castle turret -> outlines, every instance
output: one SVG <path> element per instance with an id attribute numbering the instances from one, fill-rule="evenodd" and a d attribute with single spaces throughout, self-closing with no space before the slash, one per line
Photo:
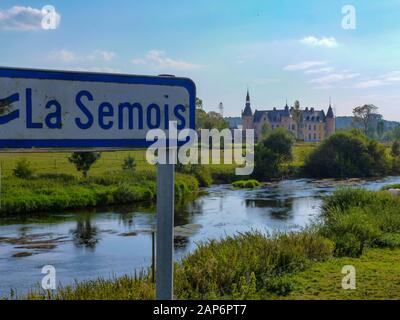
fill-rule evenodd
<path id="1" fill-rule="evenodd" d="M 326 131 L 327 137 L 328 137 L 335 133 L 335 116 L 330 102 L 329 107 L 326 116 Z"/>
<path id="2" fill-rule="evenodd" d="M 253 111 L 252 113 L 250 98 L 249 91 L 247 91 L 246 102 L 245 108 L 242 114 L 242 116 L 243 130 L 252 129 L 253 129 Z"/>

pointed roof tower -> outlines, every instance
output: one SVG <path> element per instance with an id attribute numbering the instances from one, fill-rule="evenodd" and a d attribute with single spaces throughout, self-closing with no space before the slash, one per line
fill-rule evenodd
<path id="1" fill-rule="evenodd" d="M 328 111 L 326 117 L 329 118 L 334 118 L 334 115 L 331 103 L 331 98 L 330 98 Z"/>
<path id="2" fill-rule="evenodd" d="M 253 116 L 252 110 L 251 108 L 250 97 L 249 90 L 247 90 L 246 103 L 246 105 L 243 113 L 242 116 Z"/>

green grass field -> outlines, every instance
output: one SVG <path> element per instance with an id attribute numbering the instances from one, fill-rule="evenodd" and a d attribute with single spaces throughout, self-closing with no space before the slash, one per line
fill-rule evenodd
<path id="1" fill-rule="evenodd" d="M 292 279 L 294 285 L 292 292 L 284 299 L 307 300 L 312 300 L 316 299 L 327 300 L 347 300 L 352 299 L 356 300 L 373 299 L 400 299 L 400 249 L 369 249 L 359 258 L 333 258 L 328 261 L 315 264 L 310 268 L 293 276 Z M 342 287 L 342 280 L 345 275 L 341 273 L 343 266 L 351 265 L 356 268 L 356 290 L 344 290 Z"/>
<path id="2" fill-rule="evenodd" d="M 59 173 L 77 175 L 75 176 L 81 175 L 68 160 L 71 153 L 0 153 L 0 162 L 3 177 L 12 175 L 12 171 L 15 166 L 17 161 L 24 158 L 30 162 L 36 173 Z M 155 170 L 155 167 L 148 163 L 145 158 L 146 157 L 145 150 L 141 150 L 128 151 L 103 152 L 100 160 L 96 162 L 90 170 L 89 175 L 101 175 L 107 172 L 120 169 L 125 158 L 130 155 L 134 157 L 137 163 L 137 170 Z"/>
<path id="3" fill-rule="evenodd" d="M 2 176 L 8 176 L 12 175 L 12 171 L 19 159 L 27 159 L 38 174 L 43 173 L 59 173 L 76 175 L 80 175 L 75 168 L 68 160 L 70 152 L 64 153 L 0 153 L 0 164 L 2 171 Z M 101 159 L 94 164 L 89 173 L 91 175 L 101 175 L 107 172 L 121 169 L 122 164 L 124 159 L 130 155 L 134 157 L 137 163 L 137 170 L 156 170 L 155 166 L 149 164 L 146 160 L 146 151 L 139 149 L 130 151 L 114 151 L 102 152 Z M 293 148 L 293 166 L 302 166 L 307 155 L 315 149 L 318 144 L 314 143 L 296 143 Z M 212 173 L 216 173 L 227 174 L 232 172 L 238 166 L 234 164 L 210 164 L 208 166 Z M 224 155 L 221 151 L 221 160 Z"/>

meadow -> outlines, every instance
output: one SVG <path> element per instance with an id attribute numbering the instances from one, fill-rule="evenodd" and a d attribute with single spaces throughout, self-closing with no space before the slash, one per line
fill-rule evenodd
<path id="1" fill-rule="evenodd" d="M 1 200 L 0 214 L 25 214 L 37 212 L 54 211 L 112 205 L 119 205 L 147 201 L 154 201 L 156 196 L 156 168 L 147 163 L 144 150 L 129 152 L 104 152 L 99 161 L 95 163 L 89 173 L 89 177 L 85 179 L 68 160 L 69 154 L 65 153 L 46 153 L 0 154 L 0 162 L 2 167 L 1 176 Z M 176 201 L 181 200 L 185 197 L 197 193 L 199 189 L 198 180 L 193 176 L 177 173 L 175 184 Z M 13 171 L 19 159 L 26 159 L 34 172 L 31 178 L 18 178 L 13 175 Z M 122 170 L 123 161 L 129 155 L 134 156 L 137 164 L 134 170 Z"/>

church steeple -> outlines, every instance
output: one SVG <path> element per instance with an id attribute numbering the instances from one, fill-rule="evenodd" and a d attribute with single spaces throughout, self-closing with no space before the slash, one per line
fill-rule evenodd
<path id="1" fill-rule="evenodd" d="M 249 116 L 251 117 L 253 115 L 251 107 L 250 97 L 249 90 L 247 90 L 246 101 L 246 103 L 244 111 L 242 115 L 243 116 Z"/>

